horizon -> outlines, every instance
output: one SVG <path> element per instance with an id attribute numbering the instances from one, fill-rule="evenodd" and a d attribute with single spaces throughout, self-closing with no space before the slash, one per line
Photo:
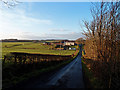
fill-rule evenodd
<path id="1" fill-rule="evenodd" d="M 74 41 L 76 40 L 69 39 L 35 39 L 39 41 L 46 40 L 56 40 L 54 41 L 61 40 L 67 40 L 72 41 L 70 40 Z M 17 39 L 13 38 L 15 39 L 11 38 L 9 39 L 0 39 L 1 40 L 31 40 L 29 41 L 33 40 L 34 41 L 33 39 Z M 80 38 L 75 39 L 77 40 L 78 39 Z"/>

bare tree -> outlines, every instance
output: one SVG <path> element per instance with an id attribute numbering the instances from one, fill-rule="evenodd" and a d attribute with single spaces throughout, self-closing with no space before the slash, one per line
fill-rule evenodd
<path id="1" fill-rule="evenodd" d="M 13 7 L 20 3 L 19 1 L 15 0 L 0 0 L 1 3 L 8 7 L 8 8 Z"/>
<path id="2" fill-rule="evenodd" d="M 86 48 L 86 55 L 90 58 L 98 61 L 101 63 L 98 65 L 97 66 L 96 64 L 96 68 L 100 66 L 101 65 L 101 69 L 100 67 L 102 73 L 101 74 L 101 78 L 102 80 L 107 79 L 105 83 L 110 89 L 113 78 L 118 77 L 119 69 L 120 67 L 118 63 L 120 63 L 119 59 L 120 55 L 120 51 L 119 40 L 116 38 L 119 36 L 118 34 L 120 30 L 120 21 L 119 17 L 120 13 L 120 3 L 118 2 L 101 2 L 100 4 L 94 5 L 92 9 L 91 8 L 91 12 L 93 20 L 91 22 L 85 21 L 83 21 L 85 26 L 87 30 L 87 32 L 84 31 L 84 34 L 86 37 L 87 38 L 86 43 L 85 50 Z M 98 73 L 100 74 L 99 71 Z"/>

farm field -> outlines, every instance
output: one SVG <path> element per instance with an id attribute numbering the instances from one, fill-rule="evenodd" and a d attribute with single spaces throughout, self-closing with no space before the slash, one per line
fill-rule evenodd
<path id="1" fill-rule="evenodd" d="M 21 52 L 28 53 L 43 54 L 47 54 L 62 55 L 71 55 L 76 51 L 74 50 L 57 50 L 51 49 L 55 47 L 56 46 L 51 45 L 42 45 L 42 43 L 38 43 L 28 42 L 2 42 L 2 57 L 3 59 L 4 55 L 9 54 L 11 52 Z"/>

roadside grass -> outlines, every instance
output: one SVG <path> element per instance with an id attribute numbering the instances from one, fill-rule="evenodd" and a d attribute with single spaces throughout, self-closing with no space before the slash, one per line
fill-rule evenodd
<path id="1" fill-rule="evenodd" d="M 85 88 L 103 88 L 103 86 L 101 80 L 98 79 L 98 78 L 94 76 L 94 73 L 89 69 L 91 68 L 88 68 L 84 60 L 86 59 L 82 57 L 82 63 L 83 75 L 84 75 L 83 78 L 84 76 Z"/>

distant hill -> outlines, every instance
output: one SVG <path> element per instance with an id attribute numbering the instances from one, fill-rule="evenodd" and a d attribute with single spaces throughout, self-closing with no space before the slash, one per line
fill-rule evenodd
<path id="1" fill-rule="evenodd" d="M 2 39 L 4 40 L 0 40 L 1 43 L 1 41 L 4 42 L 55 42 L 68 41 L 73 41 L 75 40 L 70 40 L 64 39 L 66 40 L 61 39 L 57 40 L 59 39 L 52 39 L 40 40 L 24 40 L 12 39 Z"/>
<path id="2" fill-rule="evenodd" d="M 12 39 L 5 39 L 0 41 L 5 42 L 28 42 L 39 41 L 37 40 L 24 40 Z"/>

